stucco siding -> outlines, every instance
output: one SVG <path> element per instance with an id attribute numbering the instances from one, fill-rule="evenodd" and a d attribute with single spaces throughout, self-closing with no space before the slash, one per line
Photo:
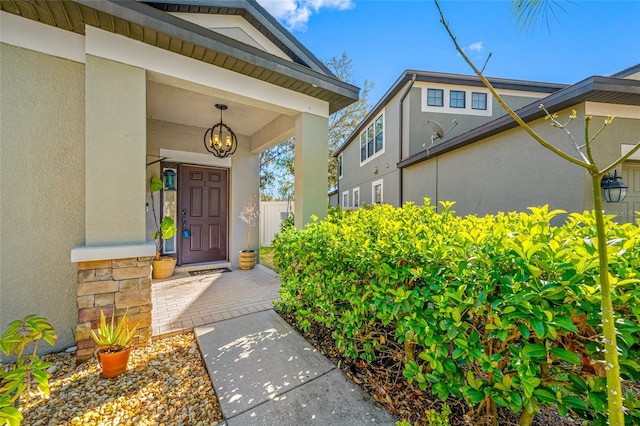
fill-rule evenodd
<path id="1" fill-rule="evenodd" d="M 71 61 L 0 43 L 0 113 L 2 118 L 0 130 L 0 266 L 0 327 L 4 328 L 11 321 L 29 314 L 44 316 L 51 321 L 58 335 L 57 348 L 63 348 L 73 344 L 72 330 L 77 320 L 76 294 L 77 272 L 76 265 L 70 261 L 69 254 L 72 248 L 85 242 L 85 190 L 84 65 Z"/>
<path id="2" fill-rule="evenodd" d="M 87 245 L 138 243 L 145 241 L 145 171 L 143 167 L 146 153 L 146 70 L 90 55 L 86 56 L 86 152 L 87 171 L 86 175 L 87 195 Z"/>
<path id="3" fill-rule="evenodd" d="M 413 178 L 425 180 L 425 191 L 404 189 L 408 200 L 420 203 L 423 196 L 430 197 L 433 205 L 443 200 L 456 202 L 454 209 L 460 215 L 482 215 L 504 211 L 526 211 L 528 207 L 549 204 L 551 209 L 561 209 L 571 212 L 582 212 L 585 208 L 585 171 L 548 151 L 517 127 L 501 134 L 421 163 L 406 169 L 405 176 L 406 188 Z M 556 146 L 573 155 L 575 150 L 563 132 L 550 126 L 548 121 L 542 119 L 533 123 L 533 128 Z M 584 119 L 574 121 L 570 126 L 571 132 L 579 138 L 584 132 Z M 571 110 L 565 110 L 560 115 L 568 116 Z"/>
<path id="4" fill-rule="evenodd" d="M 400 206 L 399 171 L 396 166 L 399 159 L 399 106 L 398 102 L 399 96 L 389 102 L 383 111 L 384 117 L 384 152 L 361 164 L 360 159 L 360 148 L 359 135 L 343 152 L 343 176 L 339 181 L 339 204 L 342 205 L 342 195 L 343 191 L 349 191 L 349 207 L 353 207 L 353 188 L 360 188 L 360 203 L 371 204 L 372 200 L 371 190 L 373 181 L 384 180 L 383 197 L 384 203 Z M 379 114 L 370 121 L 373 123 Z"/>
<path id="5" fill-rule="evenodd" d="M 423 99 L 422 88 L 418 87 L 412 89 L 409 98 L 406 102 L 410 102 L 409 109 L 409 140 L 404 144 L 409 146 L 409 152 L 403 152 L 404 159 L 419 152 L 430 146 L 433 130 L 427 121 L 436 121 L 447 134 L 443 139 L 436 140 L 435 144 L 451 139 L 499 117 L 506 114 L 505 110 L 494 100 L 492 104 L 491 115 L 475 115 L 467 113 L 455 114 L 444 111 L 440 113 L 422 111 L 421 104 Z M 536 98 L 523 96 L 505 95 L 503 100 L 512 108 L 516 109 L 534 102 Z M 454 127 L 453 120 L 458 123 Z M 472 102 L 468 98 L 466 102 Z"/>

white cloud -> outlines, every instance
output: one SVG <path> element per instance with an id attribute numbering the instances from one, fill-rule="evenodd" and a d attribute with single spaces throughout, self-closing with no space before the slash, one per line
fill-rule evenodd
<path id="1" fill-rule="evenodd" d="M 276 18 L 291 30 L 306 30 L 307 24 L 312 14 L 317 13 L 323 8 L 330 9 L 335 9 L 340 11 L 354 8 L 355 4 L 353 0 L 258 0 L 260 4 Z"/>
<path id="2" fill-rule="evenodd" d="M 480 53 L 483 49 L 483 42 L 481 41 L 477 42 L 475 42 L 466 47 L 463 48 L 464 51 L 469 51 L 476 52 Z"/>

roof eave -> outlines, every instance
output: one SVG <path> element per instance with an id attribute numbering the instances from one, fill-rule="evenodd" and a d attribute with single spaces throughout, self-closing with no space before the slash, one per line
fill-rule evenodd
<path id="1" fill-rule="evenodd" d="M 626 96 L 633 96 L 637 98 L 635 105 L 640 105 L 640 85 L 637 81 L 595 76 L 593 76 L 566 88 L 556 92 L 540 100 L 516 110 L 516 114 L 526 122 L 530 122 L 543 117 L 546 113 L 538 107 L 543 104 L 550 114 L 587 101 L 599 101 L 599 99 L 608 98 L 615 101 L 615 97 L 609 95 L 614 94 L 620 94 Z M 498 134 L 518 126 L 511 116 L 503 115 L 501 117 L 437 145 L 430 150 L 426 150 L 413 155 L 399 162 L 397 166 L 401 168 L 409 167 L 419 163 Z"/>

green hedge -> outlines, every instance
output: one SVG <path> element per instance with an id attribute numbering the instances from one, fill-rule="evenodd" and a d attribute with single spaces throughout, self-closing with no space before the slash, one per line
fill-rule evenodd
<path id="1" fill-rule="evenodd" d="M 451 209 L 453 203 L 443 203 L 441 214 L 425 200 L 425 207 L 408 204 L 401 208 L 382 205 L 349 212 L 335 210 L 325 220 L 310 224 L 302 231 L 286 230 L 274 241 L 275 259 L 282 282 L 280 309 L 294 314 L 302 328 L 309 327 L 311 318 L 332 330 L 338 348 L 347 356 L 371 361 L 387 348 L 385 338 L 380 335 L 380 324 L 395 326 L 395 340 L 405 346 L 405 378 L 424 390 L 428 388 L 443 400 L 450 396 L 461 398 L 478 412 L 499 405 L 521 414 L 521 425 L 544 405 L 556 405 L 560 414 L 573 413 L 596 424 L 606 424 L 606 386 L 601 329 L 595 220 L 592 214 L 570 214 L 562 227 L 550 226 L 551 219 L 563 212 L 531 207 L 531 214 L 513 213 L 479 217 L 457 217 Z M 639 383 L 640 321 L 640 228 L 631 224 L 617 225 L 608 217 L 609 260 L 614 288 L 614 303 L 627 422 L 640 423 Z"/>

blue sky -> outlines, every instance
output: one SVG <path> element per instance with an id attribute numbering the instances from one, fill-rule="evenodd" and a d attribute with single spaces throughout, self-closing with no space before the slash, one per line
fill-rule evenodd
<path id="1" fill-rule="evenodd" d="M 491 51 L 492 55 L 485 71 L 486 76 L 571 84 L 593 75 L 609 75 L 640 62 L 640 1 L 559 1 L 565 11 L 556 9 L 557 17 L 549 20 L 550 30 L 540 24 L 522 32 L 511 16 L 511 1 L 462 1 L 442 0 L 441 6 L 459 42 L 477 63 L 482 65 Z M 352 59 L 353 77 L 360 87 L 365 79 L 376 84 L 369 101 L 375 105 L 405 69 L 471 74 L 470 69 L 455 50 L 441 23 L 433 1 L 373 0 L 258 0 L 310 50 L 323 61 L 345 52 Z"/>

